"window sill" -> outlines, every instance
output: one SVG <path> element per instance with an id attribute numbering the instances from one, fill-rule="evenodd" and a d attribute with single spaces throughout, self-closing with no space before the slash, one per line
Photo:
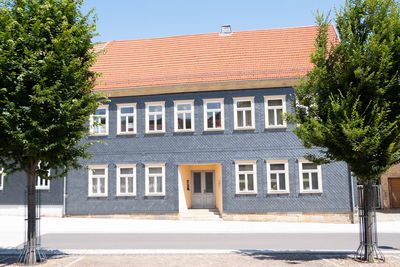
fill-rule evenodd
<path id="1" fill-rule="evenodd" d="M 267 194 L 276 194 L 274 195 L 279 194 L 290 194 L 290 192 L 288 191 L 268 191 Z"/>
<path id="2" fill-rule="evenodd" d="M 323 191 L 300 191 L 300 194 L 319 194 L 323 193 Z"/>
<path id="3" fill-rule="evenodd" d="M 204 132 L 222 132 L 226 129 L 204 129 Z"/>
<path id="4" fill-rule="evenodd" d="M 252 130 L 256 130 L 256 128 L 254 127 L 250 128 L 235 128 L 234 131 L 245 131 Z"/>
<path id="5" fill-rule="evenodd" d="M 133 133 L 117 133 L 117 135 L 136 135 L 136 132 L 131 132 Z"/>
<path id="6" fill-rule="evenodd" d="M 236 195 L 257 195 L 257 192 L 236 192 Z"/>
<path id="7" fill-rule="evenodd" d="M 273 126 L 265 127 L 265 130 L 274 129 L 286 129 L 287 128 L 286 124 L 285 126 Z"/>
<path id="8" fill-rule="evenodd" d="M 175 130 L 174 133 L 193 133 L 196 131 L 192 130 Z"/>
<path id="9" fill-rule="evenodd" d="M 89 198 L 104 198 L 108 197 L 108 195 L 88 195 Z"/>
<path id="10" fill-rule="evenodd" d="M 115 196 L 120 197 L 136 197 L 136 194 L 118 194 Z"/>
<path id="11" fill-rule="evenodd" d="M 167 132 L 163 131 L 157 131 L 153 132 L 145 132 L 145 134 L 164 134 Z"/>
<path id="12" fill-rule="evenodd" d="M 91 137 L 106 136 L 108 136 L 108 134 L 90 134 Z"/>

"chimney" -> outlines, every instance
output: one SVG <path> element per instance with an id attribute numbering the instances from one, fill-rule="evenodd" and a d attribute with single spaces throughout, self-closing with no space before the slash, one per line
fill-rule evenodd
<path id="1" fill-rule="evenodd" d="M 231 25 L 227 24 L 223 25 L 222 24 L 221 29 L 220 36 L 224 36 L 231 35 L 232 33 L 231 29 Z"/>

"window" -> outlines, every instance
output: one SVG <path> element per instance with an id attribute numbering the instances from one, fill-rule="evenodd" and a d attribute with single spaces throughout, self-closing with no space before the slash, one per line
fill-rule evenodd
<path id="1" fill-rule="evenodd" d="M 257 192 L 257 178 L 256 161 L 235 161 L 236 177 L 236 193 L 239 194 L 256 194 Z"/>
<path id="2" fill-rule="evenodd" d="M 220 130 L 224 130 L 224 102 L 223 98 L 219 98 L 221 99 L 205 99 L 203 100 L 204 110 L 204 130 L 207 131 Z"/>
<path id="3" fill-rule="evenodd" d="M 145 102 L 146 110 L 146 133 L 161 133 L 165 132 L 165 102 L 147 102 L 146 104 Z"/>
<path id="4" fill-rule="evenodd" d="M 289 193 L 289 180 L 288 165 L 288 161 L 286 160 L 266 160 L 267 174 L 267 192 L 270 193 Z"/>
<path id="5" fill-rule="evenodd" d="M 194 131 L 194 100 L 185 100 L 183 101 L 174 101 L 174 126 L 175 132 L 179 132 Z"/>
<path id="6" fill-rule="evenodd" d="M 136 165 L 134 164 L 118 164 L 117 167 L 117 195 L 120 196 L 135 196 L 136 194 Z"/>
<path id="7" fill-rule="evenodd" d="M 306 160 L 299 160 L 299 164 L 300 186 L 300 193 L 321 193 L 322 191 L 322 184 L 321 165 L 317 165 L 314 163 L 310 162 Z"/>
<path id="8" fill-rule="evenodd" d="M 165 164 L 146 164 L 145 167 L 145 192 L 147 196 L 160 196 L 165 195 Z"/>
<path id="9" fill-rule="evenodd" d="M 136 132 L 136 104 L 118 104 L 117 107 L 117 118 L 118 116 L 117 134 L 135 134 Z"/>
<path id="10" fill-rule="evenodd" d="M 264 96 L 265 106 L 265 128 L 285 128 L 286 126 L 286 122 L 283 117 L 283 114 L 287 113 L 286 112 L 286 96 L 282 95 L 284 96 Z"/>
<path id="11" fill-rule="evenodd" d="M 99 107 L 95 113 L 90 116 L 90 128 L 92 135 L 108 135 L 108 105 L 104 105 Z"/>
<path id="12" fill-rule="evenodd" d="M 42 178 L 39 176 L 37 176 L 36 179 L 36 184 L 35 189 L 38 190 L 49 190 L 50 188 L 50 180 L 43 178 Z M 39 162 L 38 165 L 38 169 L 40 169 L 41 162 Z M 50 174 L 50 170 L 48 170 L 48 177 Z"/>
<path id="13" fill-rule="evenodd" d="M 89 197 L 106 197 L 108 192 L 108 166 L 106 165 L 91 165 L 90 164 L 89 169 L 89 170 L 88 193 Z"/>
<path id="14" fill-rule="evenodd" d="M 0 190 L 3 190 L 4 182 L 4 175 L 3 170 L 4 169 L 0 168 Z"/>
<path id="15" fill-rule="evenodd" d="M 254 97 L 247 97 L 245 98 L 235 98 L 233 99 L 234 111 L 234 128 L 235 130 L 239 130 L 254 129 L 255 127 L 254 105 Z"/>

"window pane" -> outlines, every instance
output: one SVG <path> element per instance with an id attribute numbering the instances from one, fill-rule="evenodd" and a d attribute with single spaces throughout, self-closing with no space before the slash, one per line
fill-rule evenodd
<path id="1" fill-rule="evenodd" d="M 181 111 L 182 110 L 191 110 L 191 104 L 177 104 L 177 110 Z"/>
<path id="2" fill-rule="evenodd" d="M 196 172 L 196 173 L 192 174 L 194 175 L 193 179 L 194 177 L 194 189 L 193 187 L 194 193 L 201 193 L 201 173 Z"/>
<path id="3" fill-rule="evenodd" d="M 211 172 L 206 172 L 206 192 L 209 193 L 213 193 L 213 173 Z"/>
<path id="4" fill-rule="evenodd" d="M 282 106 L 282 100 L 268 100 L 268 106 Z"/>
<path id="5" fill-rule="evenodd" d="M 246 126 L 252 126 L 252 119 L 251 112 L 250 110 L 246 110 L 245 112 L 246 116 Z"/>
<path id="6" fill-rule="evenodd" d="M 125 132 L 126 130 L 126 118 L 125 116 L 121 116 L 121 122 L 120 120 L 121 124 L 121 132 Z"/>
<path id="7" fill-rule="evenodd" d="M 134 112 L 134 108 L 132 107 L 121 107 L 120 112 L 124 114 L 128 113 L 132 113 Z"/>
<path id="8" fill-rule="evenodd" d="M 150 115 L 149 118 L 149 129 L 150 131 L 154 131 L 155 129 L 155 123 L 154 119 L 155 121 L 155 117 L 154 115 Z"/>
<path id="9" fill-rule="evenodd" d="M 183 115 L 184 114 L 180 113 L 178 115 L 178 129 L 184 129 L 183 124 Z"/>
<path id="10" fill-rule="evenodd" d="M 285 170 L 285 164 L 270 164 L 270 169 L 273 170 Z"/>
<path id="11" fill-rule="evenodd" d="M 277 109 L 277 125 L 283 125 L 283 113 L 282 109 Z"/>
<path id="12" fill-rule="evenodd" d="M 273 109 L 269 109 L 268 112 L 268 125 L 275 125 L 274 111 Z"/>
<path id="13" fill-rule="evenodd" d="M 191 123 L 191 113 L 185 113 L 186 119 L 186 129 L 190 129 L 192 128 Z"/>
<path id="14" fill-rule="evenodd" d="M 123 177 L 121 177 L 120 180 L 120 187 L 121 193 L 125 193 L 126 191 L 126 179 Z"/>
<path id="15" fill-rule="evenodd" d="M 120 168 L 120 174 L 133 174 L 133 168 Z"/>
<path id="16" fill-rule="evenodd" d="M 285 175 L 284 173 L 280 173 L 279 176 L 279 186 L 280 186 L 279 190 L 286 190 L 286 186 Z"/>
<path id="17" fill-rule="evenodd" d="M 149 176 L 149 192 L 153 193 L 154 191 L 155 193 L 155 188 L 154 181 L 155 183 L 154 179 L 154 176 Z"/>
<path id="18" fill-rule="evenodd" d="M 239 171 L 253 171 L 253 166 L 252 164 L 248 164 L 246 165 L 243 164 L 239 165 Z"/>
<path id="19" fill-rule="evenodd" d="M 157 115 L 157 130 L 162 130 L 162 115 Z"/>
<path id="20" fill-rule="evenodd" d="M 100 193 L 105 193 L 105 178 L 99 178 L 100 188 Z"/>
<path id="21" fill-rule="evenodd" d="M 239 189 L 240 191 L 244 191 L 245 189 L 245 176 L 244 174 L 240 174 L 239 177 Z"/>
<path id="22" fill-rule="evenodd" d="M 158 193 L 162 193 L 162 176 L 157 176 L 157 191 Z"/>
<path id="23" fill-rule="evenodd" d="M 240 108 L 251 107 L 251 101 L 238 101 L 237 103 L 237 107 Z"/>
<path id="24" fill-rule="evenodd" d="M 310 188 L 309 178 L 309 174 L 307 173 L 303 173 L 303 189 L 305 190 L 309 190 Z"/>
<path id="25" fill-rule="evenodd" d="M 271 189 L 275 190 L 279 189 L 277 187 L 277 174 L 273 173 L 271 175 Z"/>
<path id="26" fill-rule="evenodd" d="M 253 191 L 254 189 L 254 179 L 253 174 L 249 174 L 247 175 L 248 183 L 248 189 L 249 191 Z"/>
<path id="27" fill-rule="evenodd" d="M 93 170 L 93 175 L 105 175 L 105 169 L 93 169 L 92 172 Z"/>
<path id="28" fill-rule="evenodd" d="M 96 115 L 106 115 L 106 109 L 104 108 L 101 108 L 97 109 L 97 110 L 95 114 Z"/>
<path id="29" fill-rule="evenodd" d="M 150 167 L 149 170 L 149 174 L 161 174 L 162 172 L 162 167 Z"/>
<path id="30" fill-rule="evenodd" d="M 97 178 L 93 178 L 95 179 L 92 179 L 92 192 L 95 193 L 93 194 L 98 193 L 97 190 Z"/>
<path id="31" fill-rule="evenodd" d="M 317 169 L 317 165 L 314 163 L 302 163 L 302 166 L 304 170 L 313 169 Z"/>
<path id="32" fill-rule="evenodd" d="M 221 112 L 216 112 L 215 115 L 215 128 L 221 128 Z"/>
<path id="33" fill-rule="evenodd" d="M 134 189 L 133 191 L 133 179 L 134 181 L 133 177 L 128 177 L 127 180 L 128 184 L 127 193 L 133 193 Z"/>
<path id="34" fill-rule="evenodd" d="M 149 112 L 162 112 L 162 105 L 150 105 L 149 108 Z"/>
<path id="35" fill-rule="evenodd" d="M 220 109 L 221 107 L 221 103 L 219 102 L 210 102 L 208 103 L 207 104 L 207 109 Z"/>
<path id="36" fill-rule="evenodd" d="M 133 116 L 129 116 L 128 119 L 128 131 L 134 131 L 134 120 Z"/>
<path id="37" fill-rule="evenodd" d="M 244 126 L 243 115 L 243 111 L 237 111 L 237 117 L 238 123 L 238 127 L 242 127 Z"/>
<path id="38" fill-rule="evenodd" d="M 319 189 L 318 182 L 318 174 L 316 173 L 312 173 L 311 175 L 312 185 L 312 189 L 316 190 Z"/>
<path id="39" fill-rule="evenodd" d="M 210 128 L 214 128 L 213 121 L 213 113 L 211 112 L 207 112 L 207 127 Z"/>

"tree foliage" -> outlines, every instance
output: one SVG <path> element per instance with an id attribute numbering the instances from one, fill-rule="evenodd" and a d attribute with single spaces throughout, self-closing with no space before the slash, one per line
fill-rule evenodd
<path id="1" fill-rule="evenodd" d="M 91 91 L 97 75 L 89 68 L 95 63 L 96 55 L 91 40 L 95 33 L 95 17 L 90 13 L 84 16 L 80 10 L 83 0 L 0 0 L 0 163 L 8 174 L 19 170 L 34 171 L 43 177 L 47 177 L 48 169 L 54 169 L 53 177 L 63 177 L 69 169 L 81 167 L 77 159 L 90 156 L 85 152 L 89 144 L 80 144 L 79 140 L 88 134 L 87 122 L 89 117 L 97 108 L 99 95 Z M 41 160 L 40 169 L 36 169 Z"/>
<path id="2" fill-rule="evenodd" d="M 400 7 L 398 2 L 394 0 L 346 0 L 346 6 L 336 11 L 337 30 L 340 42 L 328 35 L 330 27 L 326 16 L 318 15 L 317 20 L 319 26 L 318 33 L 315 43 L 316 48 L 311 58 L 314 67 L 308 75 L 296 86 L 295 121 L 300 125 L 293 131 L 301 139 L 306 147 L 318 147 L 322 148 L 323 157 L 310 156 L 314 161 L 323 160 L 345 161 L 350 169 L 361 181 L 372 180 L 376 179 L 392 165 L 399 158 L 400 144 Z"/>

